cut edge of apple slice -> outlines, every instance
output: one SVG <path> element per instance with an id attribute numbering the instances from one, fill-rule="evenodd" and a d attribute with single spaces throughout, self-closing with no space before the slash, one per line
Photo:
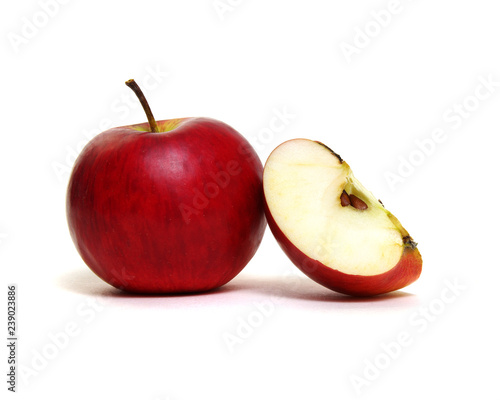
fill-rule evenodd
<path id="1" fill-rule="evenodd" d="M 402 238 L 408 234 L 401 225 L 353 175 L 349 166 L 340 156 L 321 143 L 306 139 L 293 139 L 282 144 L 273 151 L 266 162 L 263 179 L 264 193 L 268 209 L 276 224 L 289 241 L 308 257 L 330 268 L 346 274 L 367 276 L 380 275 L 390 270 L 398 264 L 407 245 Z M 344 208 L 340 202 L 340 196 L 344 190 L 349 194 L 353 194 L 367 204 L 367 209 L 363 210 L 350 206 Z"/>

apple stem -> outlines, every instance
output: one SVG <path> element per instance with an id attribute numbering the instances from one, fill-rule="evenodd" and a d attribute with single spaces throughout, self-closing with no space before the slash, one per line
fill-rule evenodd
<path id="1" fill-rule="evenodd" d="M 135 93 L 139 100 L 147 116 L 151 131 L 155 133 L 159 133 L 159 128 L 148 103 L 142 91 L 137 83 L 133 79 L 129 79 L 124 83 Z"/>

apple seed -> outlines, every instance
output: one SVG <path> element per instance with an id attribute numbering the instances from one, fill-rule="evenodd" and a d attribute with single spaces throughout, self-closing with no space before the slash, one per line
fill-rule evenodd
<path id="1" fill-rule="evenodd" d="M 351 203 L 351 202 L 348 195 L 344 190 L 341 195 L 340 198 L 342 207 L 344 207 L 352 204 Z"/>
<path id="2" fill-rule="evenodd" d="M 359 210 L 364 210 L 368 208 L 366 203 L 360 199 L 356 196 L 352 194 L 350 195 L 349 196 L 351 205 L 355 208 Z"/>

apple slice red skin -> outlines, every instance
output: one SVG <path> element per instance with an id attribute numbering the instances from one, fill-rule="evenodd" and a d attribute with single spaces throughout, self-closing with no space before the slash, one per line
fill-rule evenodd
<path id="1" fill-rule="evenodd" d="M 207 291 L 221 286 L 233 279 L 252 258 L 261 242 L 266 226 L 263 204 L 262 179 L 263 165 L 247 140 L 227 124 L 207 118 L 192 118 L 187 120 L 174 131 L 163 133 L 140 132 L 130 127 L 113 128 L 95 137 L 84 149 L 76 161 L 70 180 L 67 193 L 67 217 L 71 236 L 80 255 L 93 272 L 109 284 L 126 291 L 140 293 L 179 293 Z M 212 176 L 222 171 L 230 176 L 229 184 L 221 178 L 218 185 Z M 197 209 L 194 199 L 197 193 L 204 193 L 205 188 L 212 198 L 205 196 L 207 203 L 199 196 Z M 194 212 L 181 213 L 180 204 L 191 207 Z M 146 123 L 141 125 L 146 131 L 150 125 Z"/>
<path id="2" fill-rule="evenodd" d="M 266 201 L 264 201 L 265 212 L 268 224 L 270 229 L 281 248 L 289 258 L 303 273 L 316 282 L 331 290 L 348 295 L 360 297 L 365 297 L 379 295 L 400 289 L 410 284 L 418 279 L 421 273 L 422 267 L 422 259 L 418 249 L 410 247 L 405 247 L 399 262 L 390 270 L 382 274 L 368 276 L 354 275 L 344 273 L 326 266 L 320 262 L 309 257 L 296 247 L 280 229 L 273 218 Z"/>

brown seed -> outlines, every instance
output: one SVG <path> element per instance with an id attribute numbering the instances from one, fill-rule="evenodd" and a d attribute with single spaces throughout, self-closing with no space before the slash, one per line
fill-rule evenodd
<path id="1" fill-rule="evenodd" d="M 347 194 L 344 189 L 340 197 L 341 204 L 343 208 L 344 207 L 350 205 L 351 205 L 351 203 L 348 194 Z"/>
<path id="2" fill-rule="evenodd" d="M 368 208 L 366 203 L 360 199 L 356 196 L 352 194 L 349 196 L 351 204 L 353 207 L 359 210 L 364 210 Z"/>

